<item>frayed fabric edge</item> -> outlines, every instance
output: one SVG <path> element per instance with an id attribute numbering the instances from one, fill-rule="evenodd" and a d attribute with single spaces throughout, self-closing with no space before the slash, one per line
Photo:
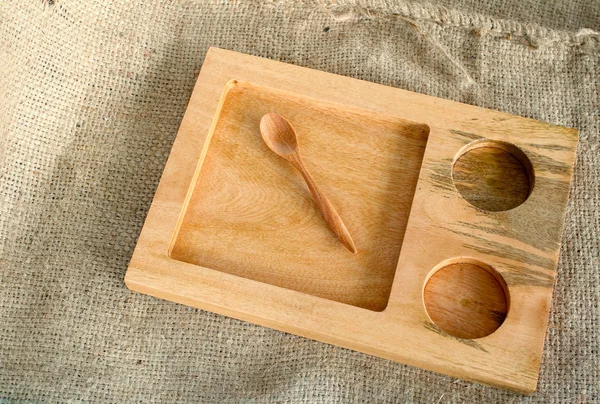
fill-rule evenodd
<path id="1" fill-rule="evenodd" d="M 585 27 L 576 32 L 559 31 L 533 24 L 523 24 L 518 22 L 491 18 L 478 14 L 468 14 L 427 3 L 417 4 L 397 3 L 392 6 L 382 7 L 365 6 L 356 1 L 341 2 L 321 1 L 316 1 L 319 7 L 327 13 L 334 21 L 353 23 L 381 19 L 399 18 L 417 27 L 420 22 L 433 23 L 443 27 L 452 27 L 470 30 L 474 35 L 479 36 L 489 35 L 501 39 L 508 39 L 535 49 L 556 44 L 565 44 L 579 48 L 583 53 L 600 54 L 600 32 Z"/>

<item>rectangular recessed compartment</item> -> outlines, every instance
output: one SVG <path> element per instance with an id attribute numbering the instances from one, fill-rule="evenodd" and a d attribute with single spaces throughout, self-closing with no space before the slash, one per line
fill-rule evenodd
<path id="1" fill-rule="evenodd" d="M 427 126 L 388 116 L 358 110 L 350 111 L 333 104 L 244 82 L 230 81 L 227 87 L 206 147 L 205 156 L 190 194 L 171 252 L 173 259 L 372 310 L 381 311 L 386 307 L 412 202 L 429 130 Z M 262 115 L 273 111 L 288 118 L 297 131 L 303 160 L 346 223 L 360 252 L 357 256 L 346 250 L 330 231 L 319 213 L 301 176 L 288 162 L 270 151 L 260 136 L 259 123 Z"/>

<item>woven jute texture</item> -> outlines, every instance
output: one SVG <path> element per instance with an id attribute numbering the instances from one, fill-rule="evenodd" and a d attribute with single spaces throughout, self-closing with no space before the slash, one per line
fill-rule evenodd
<path id="1" fill-rule="evenodd" d="M 466 1 L 419 4 L 402 2 L 247 2 L 129 1 L 3 0 L 0 7 L 0 396 L 11 400 L 56 401 L 159 402 L 182 401 L 222 403 L 253 402 L 457 402 L 529 402 L 588 403 L 600 401 L 600 152 L 599 147 L 600 47 L 598 2 L 522 2 L 505 8 Z M 211 45 L 578 128 L 581 134 L 538 392 L 528 397 L 455 379 L 131 292 L 123 285 L 124 274 L 206 52 Z"/>

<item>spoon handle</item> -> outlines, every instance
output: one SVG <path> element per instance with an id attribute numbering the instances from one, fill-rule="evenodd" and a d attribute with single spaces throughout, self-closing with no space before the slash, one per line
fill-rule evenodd
<path id="1" fill-rule="evenodd" d="M 296 157 L 290 160 L 295 167 L 301 174 L 305 181 L 323 217 L 331 230 L 345 247 L 350 251 L 356 255 L 357 250 L 350 234 L 339 215 L 329 200 L 321 190 L 310 174 L 307 170 L 299 156 L 297 154 Z"/>

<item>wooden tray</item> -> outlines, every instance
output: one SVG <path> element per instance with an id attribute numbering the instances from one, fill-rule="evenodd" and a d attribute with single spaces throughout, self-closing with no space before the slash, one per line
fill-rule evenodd
<path id="1" fill-rule="evenodd" d="M 211 47 L 206 58 L 125 278 L 129 289 L 442 373 L 522 392 L 532 392 L 536 388 L 577 141 L 577 131 L 506 114 Z M 290 120 L 297 130 L 305 163 L 343 218 L 360 252 L 350 254 L 327 228 L 301 178 L 288 163 L 270 151 L 261 139 L 258 122 L 267 112 L 277 112 Z"/>

